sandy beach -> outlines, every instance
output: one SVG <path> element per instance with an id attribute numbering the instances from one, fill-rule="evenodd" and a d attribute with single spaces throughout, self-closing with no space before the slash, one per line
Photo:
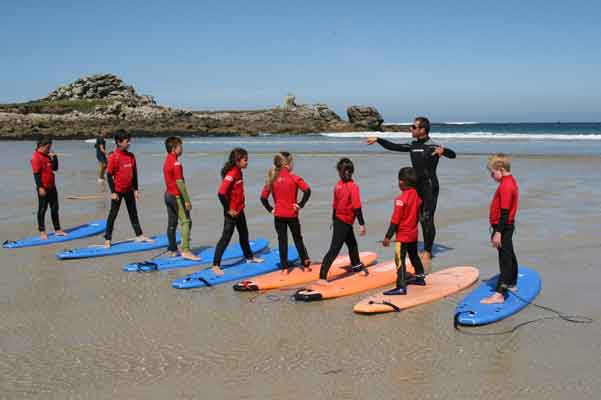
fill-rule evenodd
<path id="1" fill-rule="evenodd" d="M 170 281 L 196 268 L 148 274 L 125 273 L 120 270 L 126 262 L 146 259 L 160 252 L 154 252 L 69 262 L 56 261 L 54 254 L 63 248 L 102 243 L 101 236 L 55 246 L 0 252 L 3 276 L 0 289 L 0 398 L 61 399 L 69 398 L 186 399 L 263 399 L 268 398 L 357 399 L 597 399 L 600 392 L 601 318 L 599 212 L 601 158 L 596 155 L 551 155 L 525 151 L 513 161 L 513 170 L 522 191 L 515 244 L 519 262 L 540 272 L 544 285 L 537 302 L 565 312 L 594 318 L 594 323 L 578 325 L 556 319 L 537 322 L 504 336 L 469 336 L 453 330 L 453 310 L 464 293 L 401 313 L 369 317 L 354 314 L 351 307 L 368 293 L 320 303 L 293 303 L 288 290 L 260 296 L 232 291 L 231 285 L 187 291 L 171 289 Z M 250 164 L 245 176 L 248 220 L 251 236 L 264 236 L 276 247 L 273 220 L 257 201 L 273 152 L 285 149 L 296 154 L 295 169 L 312 186 L 313 195 L 300 219 L 311 259 L 321 260 L 330 242 L 331 189 L 338 178 L 333 166 L 340 156 L 350 156 L 356 163 L 356 180 L 361 187 L 368 234 L 358 242 L 361 250 L 378 252 L 382 261 L 393 257 L 393 252 L 378 245 L 388 225 L 396 188 L 395 176 L 400 166 L 411 166 L 407 156 L 357 144 L 358 141 L 313 138 L 287 140 L 237 139 L 197 139 L 184 144 L 184 169 L 193 203 L 192 243 L 199 246 L 215 245 L 222 227 L 221 207 L 216 197 L 219 170 L 229 150 L 236 145 L 250 149 Z M 439 167 L 441 190 L 437 213 L 437 242 L 453 249 L 434 258 L 434 270 L 457 265 L 478 266 L 484 279 L 498 273 L 497 256 L 488 241 L 487 208 L 496 186 L 485 169 L 486 157 L 481 146 L 448 143 L 460 154 L 456 160 L 442 160 Z M 106 194 L 106 187 L 96 184 L 96 165 L 92 145 L 79 141 L 66 141 L 55 144 L 61 164 L 57 180 L 61 203 L 61 223 L 66 227 L 107 216 L 109 195 L 93 200 L 66 200 L 65 196 Z M 4 142 L 4 155 L 0 160 L 0 202 L 1 240 L 12 239 L 35 233 L 34 216 L 36 201 L 28 161 L 35 144 L 31 142 Z M 145 234 L 164 233 L 166 224 L 161 167 L 165 151 L 159 139 L 137 140 L 132 148 L 139 162 L 142 198 L 138 206 Z M 527 320 L 554 315 L 530 306 L 517 315 L 477 332 L 501 332 Z M 115 240 L 132 236 L 125 210 L 121 211 L 116 225 Z"/>

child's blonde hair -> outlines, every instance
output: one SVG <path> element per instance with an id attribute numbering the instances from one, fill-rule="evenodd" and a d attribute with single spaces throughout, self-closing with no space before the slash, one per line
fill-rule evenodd
<path id="1" fill-rule="evenodd" d="M 281 168 L 289 165 L 292 161 L 293 157 L 289 152 L 280 152 L 274 156 L 273 164 L 271 168 L 268 170 L 266 178 L 266 185 L 272 185 L 279 175 Z"/>
<path id="2" fill-rule="evenodd" d="M 498 170 L 502 168 L 509 172 L 511 171 L 511 163 L 510 159 L 506 154 L 502 153 L 497 153 L 489 157 L 487 164 L 487 168 L 492 171 L 493 170 Z"/>

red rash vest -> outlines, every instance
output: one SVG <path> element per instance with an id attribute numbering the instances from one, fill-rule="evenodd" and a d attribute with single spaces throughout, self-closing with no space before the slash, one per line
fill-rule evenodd
<path id="1" fill-rule="evenodd" d="M 124 193 L 132 190 L 138 190 L 134 186 L 134 178 L 136 166 L 136 159 L 132 152 L 117 149 L 109 156 L 108 160 L 107 173 L 113 177 L 115 190 L 116 193 Z"/>
<path id="2" fill-rule="evenodd" d="M 166 188 L 167 193 L 177 197 L 178 196 L 182 196 L 176 183 L 177 180 L 184 180 L 183 173 L 183 167 L 177 156 L 172 153 L 168 153 L 164 162 L 163 171 Z"/>
<path id="3" fill-rule="evenodd" d="M 43 188 L 47 189 L 51 189 L 55 187 L 55 177 L 53 167 L 53 163 L 51 157 L 41 152 L 36 150 L 32 155 L 31 162 L 32 170 L 34 174 L 40 174 L 41 182 Z"/>
<path id="4" fill-rule="evenodd" d="M 490 224 L 495 225 L 499 224 L 501 217 L 501 210 L 505 209 L 509 210 L 508 224 L 514 224 L 518 208 L 519 198 L 519 189 L 516 181 L 512 175 L 509 175 L 502 178 L 492 200 L 490 208 Z"/>
<path id="5" fill-rule="evenodd" d="M 403 190 L 403 192 L 395 198 L 393 214 L 391 218 L 391 224 L 397 225 L 396 240 L 405 243 L 412 243 L 418 241 L 418 232 L 419 212 L 422 200 L 414 188 Z"/>
<path id="6" fill-rule="evenodd" d="M 261 196 L 262 199 L 268 199 L 270 192 L 274 199 L 275 204 L 274 209 L 274 216 L 282 218 L 293 218 L 298 217 L 298 211 L 294 206 L 297 202 L 298 189 L 304 192 L 309 189 L 308 184 L 300 177 L 289 171 L 289 168 L 283 167 L 280 171 L 278 176 L 275 180 L 272 185 L 265 185 L 262 191 Z"/>
<path id="7" fill-rule="evenodd" d="M 218 190 L 218 194 L 226 197 L 229 203 L 229 209 L 239 213 L 245 208 L 245 198 L 243 180 L 243 175 L 241 169 L 235 165 L 225 176 Z"/>
<path id="8" fill-rule="evenodd" d="M 360 192 L 358 187 L 352 179 L 346 182 L 340 180 L 336 185 L 334 189 L 333 204 L 335 215 L 339 220 L 347 224 L 352 225 L 355 220 L 355 210 L 361 208 Z"/>

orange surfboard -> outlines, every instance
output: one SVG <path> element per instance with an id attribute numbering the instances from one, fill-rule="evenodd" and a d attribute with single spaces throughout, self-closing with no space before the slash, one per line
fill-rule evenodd
<path id="1" fill-rule="evenodd" d="M 387 312 L 398 311 L 438 300 L 469 287 L 477 281 L 479 276 L 479 270 L 470 266 L 461 266 L 457 267 L 452 267 L 430 274 L 426 278 L 426 286 L 410 285 L 407 287 L 408 291 L 406 295 L 401 295 L 387 296 L 380 294 L 365 298 L 354 306 L 354 311 L 358 313 L 367 314 L 383 313 Z"/>
<path id="2" fill-rule="evenodd" d="M 397 273 L 394 260 L 382 263 L 367 269 L 367 275 L 363 272 L 359 272 L 349 276 L 343 276 L 330 281 L 328 285 L 322 285 L 317 282 L 307 287 L 296 292 L 295 297 L 296 301 L 312 301 L 342 297 L 389 285 L 396 281 Z M 414 273 L 412 265 L 407 261 L 406 269 L 408 273 Z"/>
<path id="3" fill-rule="evenodd" d="M 233 289 L 239 291 L 254 291 L 275 289 L 303 284 L 318 280 L 321 266 L 321 264 L 312 264 L 308 270 L 307 268 L 295 267 L 288 271 L 279 270 L 256 277 L 251 280 L 240 281 L 233 286 Z M 350 258 L 347 256 L 340 256 L 335 259 L 328 273 L 328 277 L 338 277 L 352 273 L 350 270 Z M 364 266 L 370 266 L 377 260 L 377 254 L 373 252 L 360 252 L 360 259 Z"/>

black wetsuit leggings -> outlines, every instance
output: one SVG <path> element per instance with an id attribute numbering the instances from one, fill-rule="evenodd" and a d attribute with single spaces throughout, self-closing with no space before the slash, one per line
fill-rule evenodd
<path id="1" fill-rule="evenodd" d="M 352 225 L 347 224 L 335 218 L 333 222 L 333 234 L 330 248 L 323 260 L 320 271 L 320 279 L 327 279 L 327 275 L 330 268 L 335 259 L 339 254 L 343 244 L 347 245 L 352 266 L 356 266 L 361 263 L 359 254 L 358 246 Z"/>
<path id="2" fill-rule="evenodd" d="M 131 224 L 136 236 L 139 236 L 143 234 L 139 221 L 136 205 L 136 201 L 134 191 L 129 191 L 124 193 L 117 193 L 117 200 L 111 199 L 111 206 L 107 221 L 105 236 L 105 240 L 112 240 L 112 236 L 115 220 L 119 212 L 122 199 L 124 198 Z"/>
<path id="3" fill-rule="evenodd" d="M 303 266 L 309 258 L 306 248 L 304 244 L 299 220 L 297 217 L 289 218 L 275 217 L 274 223 L 278 238 L 279 251 L 280 257 L 280 268 L 284 269 L 288 269 L 288 228 L 289 228 L 301 261 Z"/>
<path id="4" fill-rule="evenodd" d="M 224 216 L 224 223 L 222 235 L 216 247 L 213 261 L 213 265 L 220 266 L 222 256 L 233 235 L 234 230 L 235 228 L 238 232 L 240 244 L 246 259 L 252 259 L 253 255 L 249 241 L 249 235 L 246 218 L 243 211 L 235 217 L 235 218 L 226 213 Z"/>
<path id="5" fill-rule="evenodd" d="M 46 195 L 41 197 L 38 190 L 38 209 L 37 216 L 38 228 L 40 232 L 44 232 L 46 230 L 45 225 L 45 216 L 49 205 L 50 207 L 51 215 L 53 226 L 55 231 L 60 230 L 59 211 L 58 193 L 55 187 L 49 189 L 45 189 Z"/>
<path id="6" fill-rule="evenodd" d="M 397 244 L 397 247 L 395 253 L 395 262 L 397 269 L 397 279 L 396 284 L 397 288 L 406 288 L 406 258 L 408 254 L 416 275 L 424 275 L 424 269 L 420 258 L 418 254 L 418 247 L 417 242 L 408 243 L 402 242 Z"/>
<path id="7" fill-rule="evenodd" d="M 499 259 L 500 275 L 497 285 L 496 291 L 500 293 L 505 293 L 508 288 L 513 287 L 517 284 L 518 272 L 518 262 L 514 250 L 512 238 L 514 231 L 514 225 L 507 225 L 501 233 L 501 246 L 498 250 Z"/>
<path id="8" fill-rule="evenodd" d="M 418 186 L 418 192 L 422 200 L 422 204 L 419 217 L 422 229 L 424 244 L 424 250 L 431 254 L 436 234 L 434 219 L 439 191 L 438 183 L 431 180 L 427 180 Z"/>

